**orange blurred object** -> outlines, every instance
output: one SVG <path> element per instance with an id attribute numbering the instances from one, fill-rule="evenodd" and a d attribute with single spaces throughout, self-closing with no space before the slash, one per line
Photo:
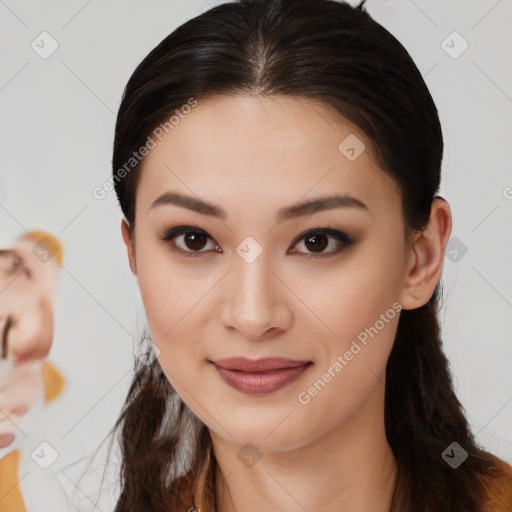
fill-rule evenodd
<path id="1" fill-rule="evenodd" d="M 37 241 L 42 241 L 48 248 L 48 249 L 58 261 L 59 265 L 62 265 L 63 255 L 63 251 L 62 246 L 59 240 L 54 236 L 46 232 L 36 230 L 28 233 L 24 236 L 29 236 L 33 238 Z"/>

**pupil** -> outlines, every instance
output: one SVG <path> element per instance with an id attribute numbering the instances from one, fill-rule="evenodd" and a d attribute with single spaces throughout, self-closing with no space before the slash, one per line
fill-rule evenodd
<path id="1" fill-rule="evenodd" d="M 188 233 L 185 238 L 185 242 L 190 249 L 196 249 L 198 250 L 203 248 L 205 244 L 204 245 L 205 239 L 206 238 L 203 234 L 197 233 Z"/>
<path id="2" fill-rule="evenodd" d="M 311 250 L 311 249 L 312 248 L 307 245 L 311 243 L 313 247 L 314 250 L 319 249 L 321 250 L 317 252 L 319 252 L 324 249 L 328 244 L 327 237 L 323 234 L 315 234 L 317 235 L 312 235 L 308 237 L 305 241 L 306 246 Z"/>

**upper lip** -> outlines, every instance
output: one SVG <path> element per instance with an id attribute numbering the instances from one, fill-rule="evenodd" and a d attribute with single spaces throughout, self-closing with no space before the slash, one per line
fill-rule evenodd
<path id="1" fill-rule="evenodd" d="M 263 358 L 255 360 L 248 359 L 243 357 L 232 357 L 234 358 L 229 358 L 212 361 L 215 364 L 220 367 L 231 370 L 237 370 L 251 372 L 274 370 L 278 369 L 299 367 L 311 362 L 307 360 L 303 361 L 294 360 L 286 358 L 276 357 Z"/>

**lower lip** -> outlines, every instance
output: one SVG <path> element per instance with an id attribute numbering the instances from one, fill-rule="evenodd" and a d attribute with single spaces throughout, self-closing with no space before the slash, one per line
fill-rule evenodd
<path id="1" fill-rule="evenodd" d="M 308 368 L 312 365 L 312 362 L 298 367 L 278 369 L 265 372 L 246 372 L 238 370 L 231 370 L 223 368 L 212 363 L 221 377 L 227 384 L 236 389 L 247 394 L 267 394 L 278 390 L 294 381 Z"/>

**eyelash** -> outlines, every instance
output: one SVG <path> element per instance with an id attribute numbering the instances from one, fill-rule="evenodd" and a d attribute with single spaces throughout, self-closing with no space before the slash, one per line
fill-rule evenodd
<path id="1" fill-rule="evenodd" d="M 306 258 L 319 259 L 336 255 L 344 249 L 349 247 L 356 242 L 345 233 L 340 231 L 328 228 L 319 228 L 309 229 L 297 237 L 294 241 L 292 247 L 310 235 L 316 235 L 320 234 L 334 237 L 343 244 L 341 248 L 335 250 L 327 253 L 319 253 L 317 254 L 298 252 L 292 254 L 299 254 Z M 160 239 L 168 244 L 172 250 L 186 257 L 194 257 L 192 258 L 202 257 L 202 253 L 207 253 L 210 251 L 186 251 L 172 245 L 171 241 L 175 238 L 183 234 L 198 234 L 203 235 L 213 241 L 213 239 L 204 231 L 198 228 L 191 226 L 178 226 L 167 231 Z"/>

